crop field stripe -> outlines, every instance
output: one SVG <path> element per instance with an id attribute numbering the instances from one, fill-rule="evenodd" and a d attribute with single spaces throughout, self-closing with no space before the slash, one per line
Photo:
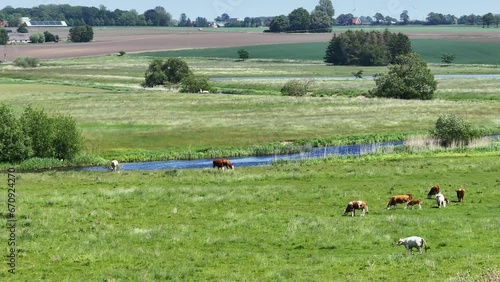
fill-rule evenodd
<path id="1" fill-rule="evenodd" d="M 237 51 L 241 49 L 246 49 L 249 53 L 251 59 L 301 60 L 317 60 L 322 61 L 329 42 L 316 42 L 314 43 L 303 43 L 275 44 L 252 46 L 248 46 L 221 48 L 188 49 L 182 50 L 154 52 L 148 52 L 136 54 L 133 56 L 170 57 L 188 57 L 211 58 L 229 58 L 238 59 Z M 461 64 L 500 64 L 500 50 L 498 43 L 486 42 L 478 42 L 458 41 L 427 39 L 411 39 L 412 47 L 418 53 L 428 62 L 433 63 L 441 63 L 441 54 L 448 53 L 453 53 L 457 55 L 454 63 Z"/>

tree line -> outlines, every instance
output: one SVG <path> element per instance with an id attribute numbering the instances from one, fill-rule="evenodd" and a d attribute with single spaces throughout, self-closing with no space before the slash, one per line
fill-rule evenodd
<path id="1" fill-rule="evenodd" d="M 376 13 L 373 17 L 369 16 L 360 16 L 359 18 L 362 24 L 375 25 L 391 25 L 395 24 L 400 25 L 449 25 L 453 24 L 472 25 L 481 25 L 484 27 L 494 26 L 499 27 L 500 21 L 500 14 L 489 13 L 482 15 L 469 14 L 458 17 L 454 15 L 430 12 L 424 20 L 412 20 L 407 10 L 403 10 L 398 19 L 387 15 L 385 16 L 381 13 Z M 354 25 L 355 16 L 351 13 L 341 14 L 335 19 L 335 24 L 339 26 L 347 26 Z"/>

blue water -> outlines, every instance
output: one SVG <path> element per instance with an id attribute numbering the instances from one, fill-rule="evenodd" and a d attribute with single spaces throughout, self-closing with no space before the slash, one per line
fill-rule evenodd
<path id="1" fill-rule="evenodd" d="M 382 147 L 403 145 L 404 141 L 398 141 L 394 142 L 386 142 L 374 144 L 335 146 L 313 148 L 312 151 L 293 154 L 288 154 L 261 156 L 253 156 L 233 158 L 228 158 L 233 164 L 235 168 L 247 166 L 270 165 L 273 161 L 282 160 L 290 160 L 318 158 L 335 155 L 360 155 L 368 153 L 373 153 L 378 148 Z M 157 170 L 180 169 L 203 168 L 212 168 L 212 163 L 213 159 L 198 159 L 196 160 L 184 160 L 162 161 L 147 162 L 121 163 L 120 170 Z M 96 166 L 78 169 L 85 171 L 109 171 L 109 167 Z M 489 136 L 495 140 L 500 139 L 500 134 Z"/>
<path id="2" fill-rule="evenodd" d="M 393 146 L 402 145 L 404 141 L 399 141 L 395 142 L 387 142 L 375 144 L 363 145 L 356 145 L 336 146 L 317 148 L 313 148 L 313 151 L 293 154 L 287 154 L 267 156 L 253 156 L 233 158 L 228 158 L 236 168 L 246 166 L 268 165 L 277 160 L 291 160 L 302 159 L 319 158 L 334 155 L 360 155 L 374 152 L 376 148 L 387 146 Z M 203 168 L 212 168 L 212 163 L 213 159 L 198 159 L 196 160 L 185 160 L 163 161 L 146 162 L 122 163 L 120 165 L 120 170 L 155 170 L 178 169 Z M 90 171 L 106 171 L 110 168 L 99 166 L 82 168 L 81 170 Z"/>
<path id="3" fill-rule="evenodd" d="M 302 79 L 325 80 L 357 80 L 361 79 L 366 80 L 372 80 L 375 78 L 372 76 L 364 76 L 361 78 L 357 78 L 353 76 L 339 76 L 335 77 L 213 77 L 208 79 L 214 81 L 244 81 L 251 80 L 249 81 L 264 80 L 283 80 Z M 495 79 L 500 78 L 500 74 L 442 74 L 433 76 L 437 79 L 452 79 L 456 78 L 469 79 L 480 79 L 493 78 Z"/>

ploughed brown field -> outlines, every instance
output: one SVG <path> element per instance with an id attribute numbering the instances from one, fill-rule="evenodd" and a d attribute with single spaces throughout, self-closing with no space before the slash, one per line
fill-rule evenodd
<path id="1" fill-rule="evenodd" d="M 30 56 L 42 59 L 65 58 L 114 54 L 123 51 L 127 53 L 195 48 L 212 48 L 270 44 L 312 42 L 327 42 L 332 39 L 333 33 L 305 34 L 278 34 L 258 32 L 232 32 L 201 30 L 195 30 L 191 31 L 156 28 L 94 28 L 94 40 L 89 43 L 66 43 L 69 28 L 47 28 L 30 28 L 30 33 L 42 32 L 47 30 L 60 36 L 61 42 L 57 43 L 33 44 L 19 44 L 6 46 L 7 59 L 11 61 L 20 56 Z M 424 32 L 416 27 L 414 31 L 409 30 L 404 32 L 411 38 L 425 38 L 490 42 L 500 42 L 500 32 L 496 29 L 457 29 L 457 31 L 433 31 L 429 30 Z"/>

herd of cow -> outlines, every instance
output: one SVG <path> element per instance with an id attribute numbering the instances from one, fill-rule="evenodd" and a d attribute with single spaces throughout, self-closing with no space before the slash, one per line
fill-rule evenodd
<path id="1" fill-rule="evenodd" d="M 387 209 L 398 206 L 396 204 L 403 204 L 405 209 L 409 206 L 413 207 L 418 206 L 420 210 L 422 207 L 422 199 L 413 199 L 413 194 L 407 194 L 405 195 L 397 195 L 391 197 L 387 205 Z M 409 252 L 412 253 L 413 248 L 417 248 L 420 254 L 425 244 L 425 240 L 421 237 L 415 236 L 410 236 L 412 237 L 403 238 L 398 241 L 397 245 L 404 245 Z M 344 212 L 344 216 L 350 213 L 353 218 L 356 210 L 361 210 L 361 216 L 364 216 L 368 211 L 368 206 L 366 201 L 360 200 L 349 202 Z M 449 201 L 445 194 L 441 194 L 441 189 L 438 185 L 434 185 L 429 191 L 427 196 L 428 200 L 434 196 L 437 204 L 438 208 L 445 207 Z M 215 159 L 213 162 L 213 168 L 223 169 L 234 169 L 234 165 L 227 159 Z M 458 202 L 463 202 L 465 190 L 461 188 L 456 191 Z M 117 160 L 113 160 L 111 163 L 111 170 L 114 171 L 118 170 L 119 164 Z"/>
<path id="2" fill-rule="evenodd" d="M 413 207 L 417 204 L 421 210 L 422 199 L 413 199 L 413 194 L 407 194 L 405 195 L 397 195 L 391 197 L 387 205 L 387 209 L 394 207 L 398 204 L 403 204 L 405 209 L 409 206 Z M 425 246 L 425 241 L 422 237 L 412 236 L 411 237 L 403 238 L 398 241 L 397 245 L 404 245 L 410 254 L 414 248 L 417 248 L 421 255 L 421 249 Z M 449 201 L 446 195 L 442 194 L 441 189 L 437 184 L 430 189 L 426 198 L 430 199 L 434 196 L 437 204 L 437 208 L 446 207 L 446 205 Z M 366 201 L 359 200 L 349 202 L 344 212 L 344 216 L 351 212 L 351 217 L 355 216 L 355 210 L 361 210 L 361 216 L 364 216 L 368 211 L 368 206 Z M 463 202 L 465 194 L 465 190 L 461 188 L 456 191 L 458 202 Z"/>
<path id="3" fill-rule="evenodd" d="M 409 206 L 413 208 L 417 205 L 421 209 L 422 199 L 413 199 L 413 194 L 407 194 L 405 195 L 400 195 L 392 196 L 389 201 L 387 205 L 387 209 L 394 207 L 398 204 L 403 204 L 405 209 Z M 368 211 L 368 206 L 366 201 L 359 200 L 349 202 L 344 212 L 344 216 L 351 212 L 351 216 L 355 216 L 355 210 L 361 210 L 361 216 L 364 216 Z M 438 208 L 445 207 L 449 201 L 446 195 L 442 194 L 439 186 L 435 184 L 430 190 L 427 196 L 429 199 L 433 196 L 435 197 Z M 463 202 L 465 191 L 462 187 L 456 191 L 458 202 Z"/>

